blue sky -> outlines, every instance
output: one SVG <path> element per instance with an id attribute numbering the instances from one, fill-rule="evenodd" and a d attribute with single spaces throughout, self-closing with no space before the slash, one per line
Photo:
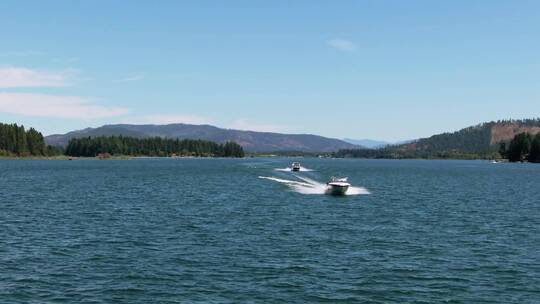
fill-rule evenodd
<path id="1" fill-rule="evenodd" d="M 207 123 L 223 127 L 296 133 L 311 133 L 340 138 L 372 138 L 392 141 L 422 137 L 491 120 L 540 116 L 540 2 L 532 1 L 151 1 L 0 1 L 0 121 L 24 123 L 48 134 L 110 123 Z"/>

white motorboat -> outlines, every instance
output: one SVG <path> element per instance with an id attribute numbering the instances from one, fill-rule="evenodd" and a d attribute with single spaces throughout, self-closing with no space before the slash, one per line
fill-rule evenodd
<path id="1" fill-rule="evenodd" d="M 300 163 L 298 162 L 293 162 L 291 166 L 291 170 L 295 172 L 296 172 L 300 171 L 301 167 Z"/>
<path id="2" fill-rule="evenodd" d="M 350 183 L 348 183 L 348 179 L 346 177 L 342 178 L 340 178 L 332 177 L 330 181 L 328 182 L 327 183 L 327 194 L 336 195 L 345 195 L 347 191 L 350 186 Z"/>

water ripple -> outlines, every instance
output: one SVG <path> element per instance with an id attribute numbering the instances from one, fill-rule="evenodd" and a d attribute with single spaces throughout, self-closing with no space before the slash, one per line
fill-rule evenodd
<path id="1" fill-rule="evenodd" d="M 290 165 L 286 159 L 216 160 L 146 160 L 130 161 L 0 161 L 0 303 L 370 303 L 540 303 L 540 219 L 537 189 L 540 172 L 537 166 L 504 164 L 495 167 L 482 162 L 444 161 L 401 161 L 304 159 L 303 164 L 314 170 L 300 172 L 297 179 L 291 172 L 275 170 Z M 369 190 L 371 194 L 340 197 L 298 194 L 288 184 L 317 190 L 317 182 L 337 172 Z M 271 176 L 284 182 L 285 186 L 262 179 L 258 176 Z"/>

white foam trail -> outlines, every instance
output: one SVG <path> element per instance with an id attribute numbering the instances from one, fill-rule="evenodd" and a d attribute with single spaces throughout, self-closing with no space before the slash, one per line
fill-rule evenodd
<path id="1" fill-rule="evenodd" d="M 293 172 L 292 168 L 288 167 L 286 168 L 281 168 L 275 169 L 276 171 L 289 172 Z M 309 169 L 304 167 L 300 167 L 300 172 L 310 172 L 314 171 L 313 169 Z"/>
<path id="2" fill-rule="evenodd" d="M 306 183 L 298 181 L 288 180 L 271 177 L 259 176 L 259 178 L 264 179 L 270 180 L 285 184 L 292 185 L 300 185 L 306 187 L 311 187 L 311 184 Z"/>
<path id="3" fill-rule="evenodd" d="M 365 195 L 372 194 L 366 188 L 362 187 L 358 187 L 350 186 L 347 191 L 346 194 L 347 195 Z"/>
<path id="4" fill-rule="evenodd" d="M 322 185 L 326 186 L 326 184 L 324 184 L 309 178 L 296 175 L 295 176 L 295 177 L 301 180 L 302 180 L 307 183 L 311 184 L 315 184 Z"/>
<path id="5" fill-rule="evenodd" d="M 282 179 L 277 178 L 273 177 L 269 177 L 259 176 L 259 178 L 264 179 L 275 181 L 286 185 L 296 192 L 303 194 L 313 195 L 316 194 L 326 194 L 328 189 L 327 185 L 305 177 L 294 176 L 303 181 L 298 181 Z M 370 193 L 366 188 L 360 187 L 354 187 L 350 186 L 345 195 L 365 195 Z"/>

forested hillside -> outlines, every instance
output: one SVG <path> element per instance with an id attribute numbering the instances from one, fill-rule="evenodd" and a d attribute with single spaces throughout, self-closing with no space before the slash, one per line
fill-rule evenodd
<path id="1" fill-rule="evenodd" d="M 421 139 L 406 144 L 390 146 L 374 150 L 366 149 L 344 149 L 334 154 L 337 157 L 380 158 L 460 158 L 466 159 L 475 158 L 495 158 L 500 157 L 498 150 L 498 144 L 512 140 L 516 135 L 525 132 L 532 135 L 540 133 L 540 119 L 526 119 L 524 120 L 511 120 L 493 121 L 462 129 L 458 131 L 450 133 L 444 133 Z"/>

